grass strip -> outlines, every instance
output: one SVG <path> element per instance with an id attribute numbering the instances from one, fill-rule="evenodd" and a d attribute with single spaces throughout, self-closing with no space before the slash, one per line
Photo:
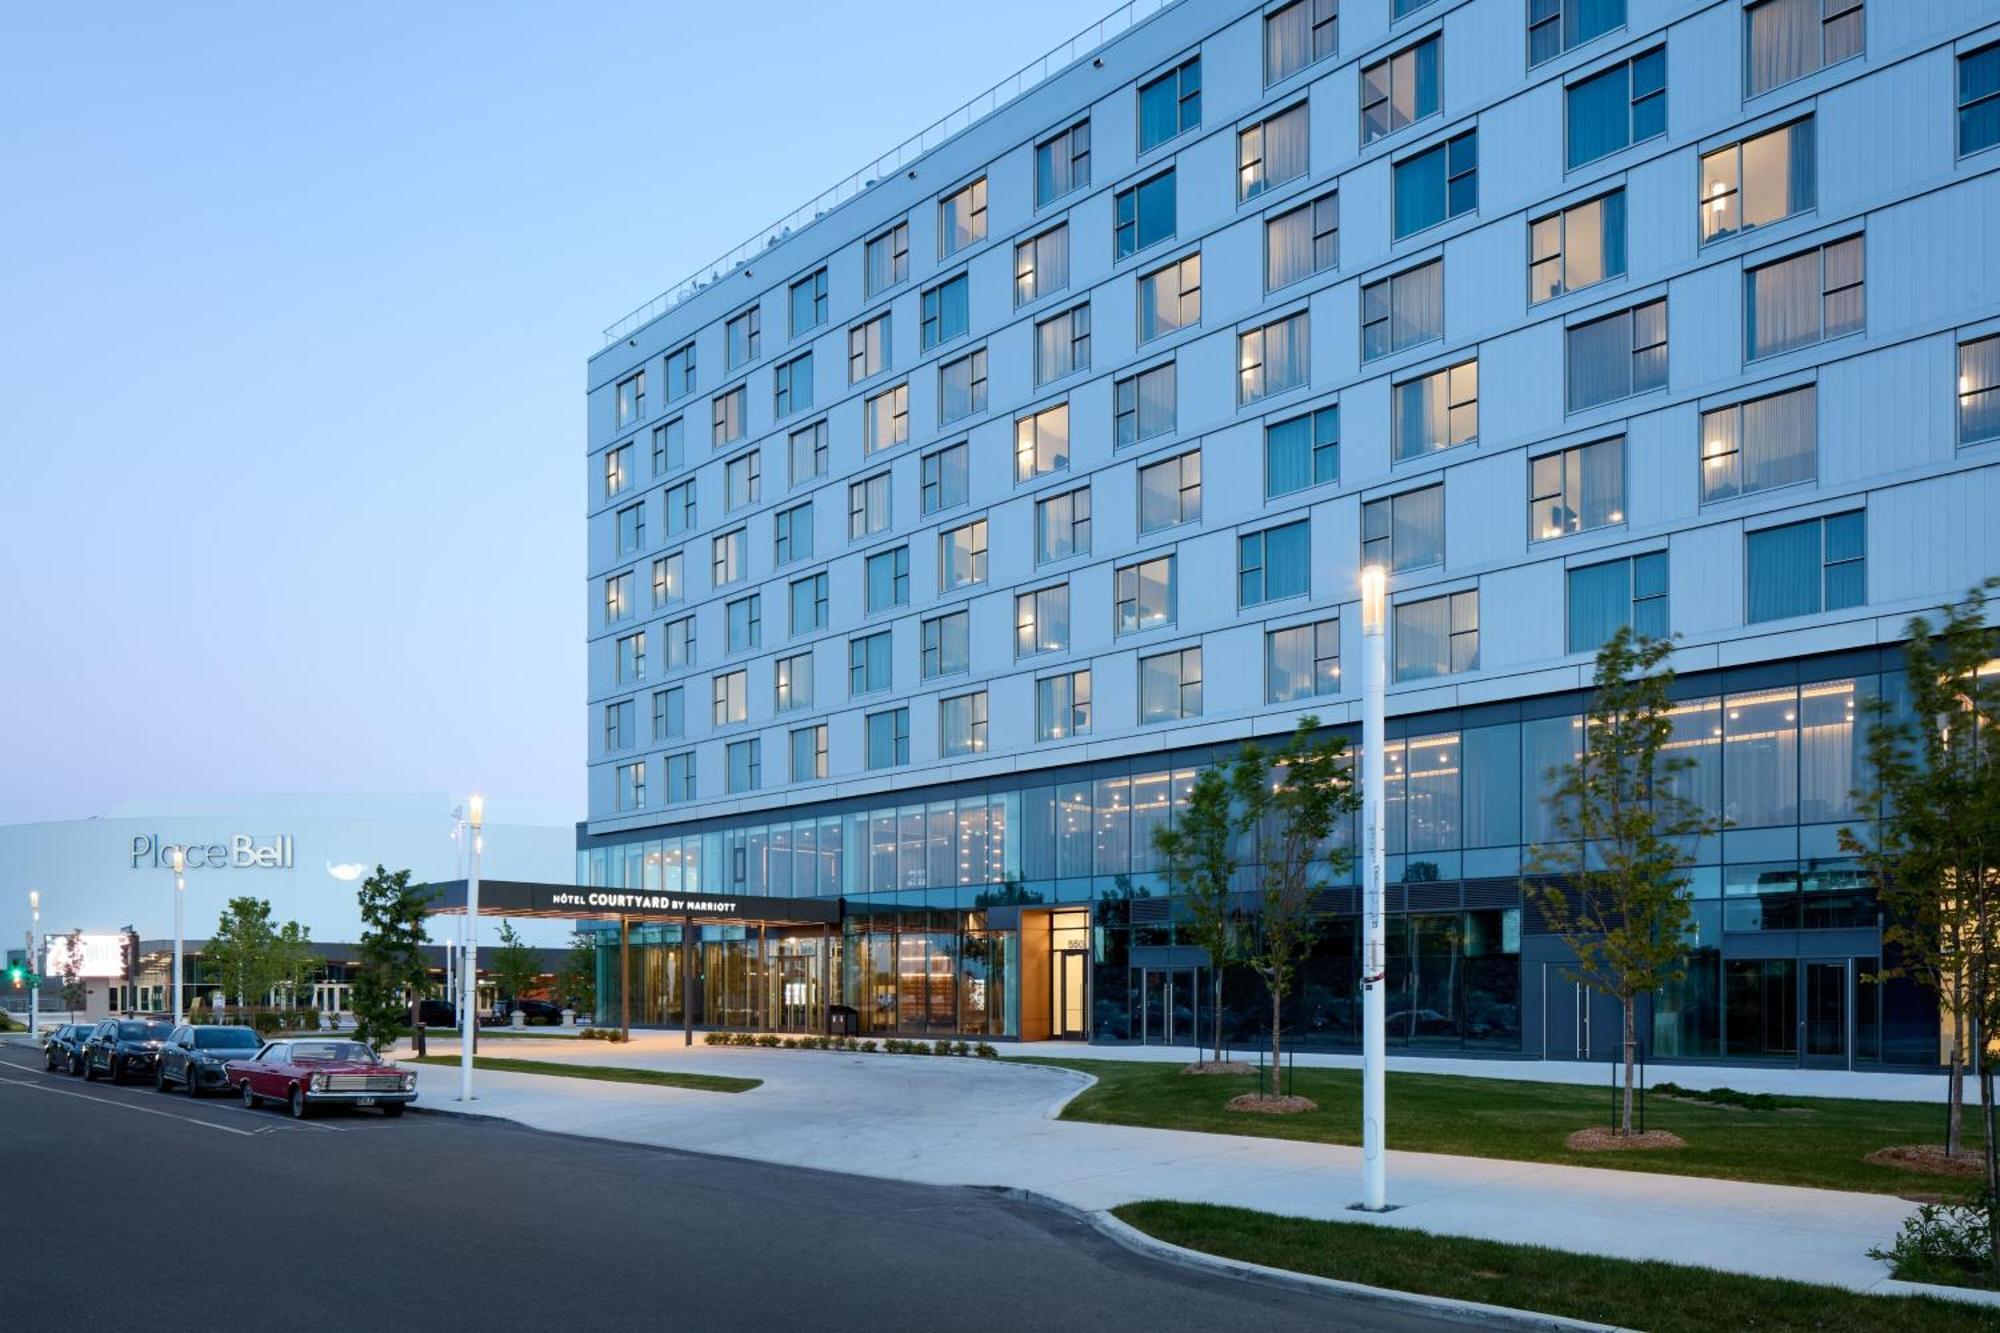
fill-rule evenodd
<path id="1" fill-rule="evenodd" d="M 475 1055 L 475 1068 L 497 1072 L 530 1074 L 727 1093 L 741 1093 L 761 1086 L 761 1079 L 646 1069 L 574 1064 Z M 456 1066 L 460 1063 L 457 1056 L 404 1057 L 404 1063 Z"/>
<path id="2" fill-rule="evenodd" d="M 1726 1273 L 1694 1266 L 1583 1255 L 1548 1248 L 1441 1235 L 1391 1226 L 1294 1218 L 1217 1205 L 1146 1201 L 1115 1207 L 1113 1215 L 1156 1238 L 1206 1253 L 1365 1285 L 1522 1309 L 1659 1333 L 1713 1333 L 1719 1329 L 1754 1329 L 1764 1333 L 1865 1329 L 1888 1333 L 1953 1333 L 2000 1328 L 2000 1310 L 1937 1298 L 1870 1295 L 1822 1285 Z"/>

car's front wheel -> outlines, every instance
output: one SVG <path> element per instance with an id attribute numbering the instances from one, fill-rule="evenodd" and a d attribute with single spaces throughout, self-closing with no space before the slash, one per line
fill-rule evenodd
<path id="1" fill-rule="evenodd" d="M 163 1061 L 157 1061 L 155 1067 L 155 1077 L 154 1084 L 156 1091 L 163 1093 L 169 1091 L 169 1083 Z"/>
<path id="2" fill-rule="evenodd" d="M 243 1104 L 246 1109 L 256 1109 L 258 1105 L 258 1099 L 252 1088 L 250 1081 L 246 1078 L 240 1085 L 240 1090 Z"/>
<path id="3" fill-rule="evenodd" d="M 396 1118 L 402 1116 L 406 1104 L 399 1102 L 391 1102 L 383 1105 L 382 1110 L 383 1115 L 388 1118 Z"/>
<path id="4" fill-rule="evenodd" d="M 83 1076 L 87 1082 L 95 1082 L 99 1075 L 94 1058 L 87 1053 L 83 1059 Z"/>
<path id="5" fill-rule="evenodd" d="M 199 1098 L 200 1092 L 198 1071 L 191 1065 L 186 1068 L 185 1090 L 191 1098 Z"/>
<path id="6" fill-rule="evenodd" d="M 293 1119 L 302 1120 L 306 1118 L 309 1108 L 305 1092 L 301 1087 L 294 1085 L 291 1089 L 288 1104 L 289 1110 Z"/>

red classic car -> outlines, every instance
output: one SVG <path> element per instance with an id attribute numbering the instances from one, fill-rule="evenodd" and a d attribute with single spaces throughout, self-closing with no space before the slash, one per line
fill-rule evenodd
<path id="1" fill-rule="evenodd" d="M 302 1119 L 320 1106 L 337 1105 L 380 1108 L 386 1116 L 400 1116 L 406 1104 L 416 1099 L 416 1073 L 383 1062 L 367 1044 L 349 1040 L 303 1037 L 269 1042 L 251 1058 L 229 1061 L 226 1066 L 228 1081 L 238 1089 L 248 1109 L 270 1100 L 286 1105 L 293 1117 Z"/>

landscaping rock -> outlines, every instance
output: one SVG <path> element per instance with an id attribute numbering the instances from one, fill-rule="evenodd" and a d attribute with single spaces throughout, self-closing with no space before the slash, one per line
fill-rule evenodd
<path id="1" fill-rule="evenodd" d="M 1572 1133 L 1566 1140 L 1566 1148 L 1578 1152 L 1639 1151 L 1682 1148 L 1687 1144 L 1679 1136 L 1665 1130 L 1653 1130 L 1624 1136 L 1610 1127 L 1593 1127 Z"/>
<path id="2" fill-rule="evenodd" d="M 1231 1099 L 1227 1104 L 1227 1109 L 1232 1111 L 1280 1115 L 1295 1114 L 1317 1110 L 1319 1105 L 1310 1098 L 1295 1095 L 1277 1096 L 1254 1094 L 1243 1094 Z"/>

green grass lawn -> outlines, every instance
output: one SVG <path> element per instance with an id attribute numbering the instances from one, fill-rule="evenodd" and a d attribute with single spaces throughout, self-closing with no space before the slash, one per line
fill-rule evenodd
<path id="1" fill-rule="evenodd" d="M 1685 1149 L 1626 1153 L 1576 1153 L 1564 1147 L 1572 1131 L 1611 1122 L 1609 1089 L 1516 1080 L 1391 1072 L 1387 1084 L 1389 1147 L 1398 1149 L 1901 1194 L 1960 1194 L 1977 1182 L 1922 1175 L 1864 1162 L 1864 1156 L 1884 1146 L 1943 1141 L 1942 1105 L 1798 1097 L 1783 1109 L 1736 1109 L 1648 1097 L 1646 1128 L 1670 1130 L 1687 1141 Z M 1290 1117 L 1230 1113 L 1224 1105 L 1235 1094 L 1256 1090 L 1255 1076 L 1187 1076 L 1174 1061 L 1040 1060 L 1094 1074 L 1100 1081 L 1068 1104 L 1063 1119 L 1350 1144 L 1360 1143 L 1360 1072 L 1351 1069 L 1298 1068 L 1294 1090 L 1319 1102 L 1320 1110 Z M 1977 1117 L 1969 1111 L 1964 1122 L 1968 1151 L 1979 1147 Z"/>
<path id="2" fill-rule="evenodd" d="M 1929 1297 L 1872 1296 L 1831 1287 L 1723 1273 L 1697 1267 L 1579 1255 L 1547 1248 L 1445 1236 L 1365 1223 L 1306 1220 L 1219 1206 L 1149 1201 L 1114 1208 L 1119 1219 L 1164 1241 L 1221 1256 L 1367 1285 L 1530 1310 L 1658 1333 L 1713 1333 L 1717 1330 L 1754 1329 L 1764 1333 L 1865 1329 L 1888 1333 L 1949 1333 L 2000 1328 L 2000 1310 Z"/>
<path id="3" fill-rule="evenodd" d="M 498 1072 L 519 1073 L 728 1093 L 741 1093 L 761 1086 L 761 1079 L 643 1069 L 561 1063 L 475 1055 L 474 1068 Z M 405 1062 L 446 1066 L 458 1066 L 458 1056 L 407 1057 Z"/>

